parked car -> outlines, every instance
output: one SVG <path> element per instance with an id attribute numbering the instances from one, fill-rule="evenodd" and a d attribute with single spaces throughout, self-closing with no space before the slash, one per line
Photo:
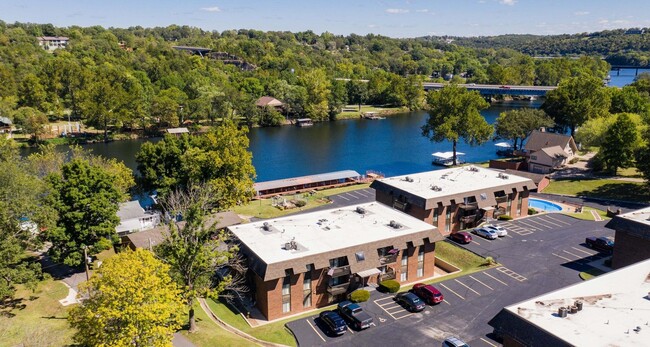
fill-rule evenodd
<path id="1" fill-rule="evenodd" d="M 501 87 L 500 85 L 500 88 L 505 89 L 510 89 L 511 87 L 506 85 L 502 85 Z"/>
<path id="2" fill-rule="evenodd" d="M 432 285 L 427 285 L 422 283 L 418 283 L 413 286 L 412 292 L 420 298 L 425 302 L 430 305 L 438 304 L 444 300 L 444 297 L 442 293 Z"/>
<path id="3" fill-rule="evenodd" d="M 457 233 L 452 233 L 450 236 L 451 239 L 459 243 L 463 244 L 467 244 L 471 242 L 472 241 L 472 237 L 469 233 L 465 232 L 455 232 Z"/>
<path id="4" fill-rule="evenodd" d="M 322 321 L 327 327 L 329 331 L 333 334 L 337 335 L 341 335 L 345 333 L 347 329 L 347 326 L 344 319 L 338 314 L 334 311 L 322 311 L 319 316 Z"/>
<path id="5" fill-rule="evenodd" d="M 373 319 L 368 313 L 364 312 L 360 306 L 350 301 L 343 301 L 338 304 L 338 310 L 339 314 L 347 320 L 355 329 L 359 330 L 368 328 L 373 323 Z"/>
<path id="6" fill-rule="evenodd" d="M 470 347 L 470 346 L 458 338 L 456 337 L 450 337 L 446 339 L 442 342 L 442 347 Z"/>
<path id="7" fill-rule="evenodd" d="M 486 228 L 492 230 L 496 232 L 498 237 L 503 237 L 508 235 L 506 234 L 508 234 L 506 229 L 500 226 L 491 224 L 488 224 L 483 226 L 483 228 Z"/>
<path id="8" fill-rule="evenodd" d="M 425 302 L 418 297 L 418 296 L 413 293 L 409 292 L 405 292 L 399 293 L 395 296 L 395 301 L 406 308 L 408 310 L 412 312 L 419 312 L 425 309 Z"/>
<path id="9" fill-rule="evenodd" d="M 614 242 L 611 238 L 605 237 L 587 237 L 585 242 L 588 247 L 599 251 L 611 253 L 614 247 Z"/>
<path id="10" fill-rule="evenodd" d="M 498 237 L 496 232 L 492 230 L 485 228 L 476 228 L 475 230 L 474 228 L 474 233 L 485 238 L 490 239 L 497 239 Z"/>

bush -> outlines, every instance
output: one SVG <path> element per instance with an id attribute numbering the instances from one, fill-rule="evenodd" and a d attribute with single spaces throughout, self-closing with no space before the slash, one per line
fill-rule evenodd
<path id="1" fill-rule="evenodd" d="M 574 164 L 578 162 L 579 162 L 580 158 L 576 157 L 572 158 L 569 162 L 569 164 Z"/>
<path id="2" fill-rule="evenodd" d="M 501 215 L 497 218 L 499 219 L 497 220 L 508 221 L 512 220 L 512 217 L 507 215 Z"/>
<path id="3" fill-rule="evenodd" d="M 482 265 L 487 266 L 492 266 L 496 264 L 496 262 L 493 257 L 489 256 L 485 258 L 485 263 Z"/>
<path id="4" fill-rule="evenodd" d="M 528 215 L 533 215 L 538 213 L 538 211 L 533 208 L 528 208 Z"/>
<path id="5" fill-rule="evenodd" d="M 350 300 L 357 303 L 364 302 L 366 302 L 370 297 L 370 292 L 366 290 L 362 289 L 360 289 L 353 291 L 350 295 Z"/>
<path id="6" fill-rule="evenodd" d="M 395 280 L 385 280 L 380 283 L 380 289 L 385 292 L 394 293 L 398 292 L 400 288 L 400 283 Z"/>
<path id="7" fill-rule="evenodd" d="M 297 200 L 294 202 L 295 206 L 299 207 L 303 207 L 308 203 L 304 200 Z"/>

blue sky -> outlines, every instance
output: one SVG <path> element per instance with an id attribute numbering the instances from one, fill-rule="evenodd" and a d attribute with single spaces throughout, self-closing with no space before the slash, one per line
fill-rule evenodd
<path id="1" fill-rule="evenodd" d="M 494 35 L 510 33 L 552 34 L 586 32 L 617 28 L 640 27 L 650 27 L 650 1 L 646 0 L 401 0 L 304 0 L 300 1 L 270 0 L 99 0 L 0 0 L 0 19 L 10 23 L 15 21 L 26 22 L 51 23 L 57 26 L 79 25 L 83 26 L 100 25 L 106 27 L 126 27 L 138 25 L 146 27 L 175 24 L 196 26 L 208 30 L 248 29 L 301 31 L 312 30 L 317 33 L 328 31 L 335 34 L 362 34 L 373 33 L 395 37 L 415 37 L 429 35 L 450 35 L 463 36 Z"/>

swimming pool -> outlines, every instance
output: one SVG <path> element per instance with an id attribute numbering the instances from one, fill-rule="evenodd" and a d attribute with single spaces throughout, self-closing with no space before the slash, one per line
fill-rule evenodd
<path id="1" fill-rule="evenodd" d="M 537 199 L 533 198 L 529 198 L 529 207 L 535 208 L 541 210 L 548 212 L 558 212 L 562 211 L 562 207 L 559 205 L 546 200 Z"/>

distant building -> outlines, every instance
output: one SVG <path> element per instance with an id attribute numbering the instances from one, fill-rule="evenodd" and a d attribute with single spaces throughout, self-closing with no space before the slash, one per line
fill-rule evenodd
<path id="1" fill-rule="evenodd" d="M 169 135 L 170 134 L 177 136 L 181 136 L 183 134 L 188 134 L 190 133 L 188 128 L 184 127 L 180 127 L 178 128 L 170 128 L 166 129 L 166 131 Z"/>
<path id="2" fill-rule="evenodd" d="M 37 38 L 40 46 L 46 50 L 51 51 L 61 48 L 66 48 L 68 43 L 69 39 L 68 37 L 58 37 L 46 36 L 42 36 Z"/>
<path id="3" fill-rule="evenodd" d="M 488 324 L 494 328 L 494 334 L 503 339 L 503 346 L 508 347 L 529 346 L 533 347 L 596 346 L 647 346 L 650 339 L 648 324 L 650 305 L 650 259 L 583 282 L 517 303 L 502 309 Z"/>
<path id="4" fill-rule="evenodd" d="M 353 170 L 344 170 L 335 172 L 276 180 L 255 183 L 254 188 L 256 192 L 256 196 L 259 198 L 282 194 L 286 194 L 303 192 L 307 192 L 312 190 L 328 188 L 358 183 L 363 177 L 357 172 Z"/>
<path id="5" fill-rule="evenodd" d="M 291 216 L 229 227 L 230 232 L 237 238 L 242 254 L 246 257 L 249 270 L 249 277 L 254 284 L 256 306 L 269 321 L 322 307 L 347 298 L 350 292 L 366 285 L 388 279 L 394 279 L 401 283 L 415 283 L 434 277 L 435 261 L 435 242 L 444 239 L 439 231 L 431 225 L 379 203 L 368 203 Z"/>
<path id="6" fill-rule="evenodd" d="M 535 130 L 529 135 L 524 148 L 528 154 L 527 158 L 528 170 L 535 173 L 545 174 L 550 173 L 568 163 L 575 155 L 578 149 L 572 136 Z"/>
<path id="7" fill-rule="evenodd" d="M 418 173 L 375 180 L 370 186 L 376 190 L 376 200 L 435 226 L 446 235 L 452 232 L 475 226 L 485 219 L 506 215 L 516 218 L 528 215 L 528 199 L 530 191 L 537 188 L 530 179 L 493 170 L 469 165 L 462 167 Z"/>
<path id="8" fill-rule="evenodd" d="M 0 133 L 9 133 L 10 135 L 12 128 L 13 125 L 12 120 L 6 117 L 0 117 Z"/>
<path id="9" fill-rule="evenodd" d="M 284 103 L 283 103 L 279 100 L 269 96 L 264 96 L 260 98 L 255 102 L 256 106 L 260 108 L 272 107 L 278 111 L 283 111 Z"/>
<path id="10" fill-rule="evenodd" d="M 151 229 L 157 226 L 160 221 L 160 214 L 153 211 L 146 211 L 137 200 L 135 201 L 131 201 L 120 204 L 117 214 L 120 220 L 120 224 L 116 228 L 116 232 L 121 236 L 127 234 Z"/>
<path id="11" fill-rule="evenodd" d="M 615 236 L 614 252 L 612 259 L 612 267 L 616 269 L 648 259 L 650 259 L 650 207 L 646 207 L 638 210 L 615 216 L 605 226 L 616 231 Z"/>

